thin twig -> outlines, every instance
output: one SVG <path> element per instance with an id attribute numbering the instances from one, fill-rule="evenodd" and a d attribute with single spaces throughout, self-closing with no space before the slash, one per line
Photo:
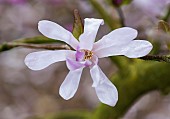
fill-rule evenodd
<path id="1" fill-rule="evenodd" d="M 154 61 L 163 62 L 170 63 L 170 56 L 162 55 L 164 56 L 158 55 L 147 55 L 143 57 L 138 58 L 144 60 L 150 60 Z"/>
<path id="2" fill-rule="evenodd" d="M 61 43 L 63 44 L 64 43 L 58 40 L 54 40 L 46 37 L 41 36 L 37 36 L 35 37 L 29 38 L 25 38 L 12 41 L 13 42 L 7 42 L 0 44 L 0 52 L 6 51 L 16 47 L 21 46 L 23 45 L 24 47 L 29 46 L 31 47 L 32 45 L 32 48 L 35 47 L 33 48 L 38 47 L 40 50 L 40 48 L 43 49 L 41 48 L 49 49 L 45 47 L 47 46 L 43 47 L 45 46 L 38 46 L 35 44 L 45 44 L 43 45 L 47 44 L 56 43 L 62 44 Z M 55 49 L 51 47 L 51 50 Z M 56 45 L 55 46 L 56 48 Z"/>
<path id="3" fill-rule="evenodd" d="M 53 50 L 63 50 L 61 49 L 69 50 L 73 50 L 71 47 L 66 44 L 34 44 L 26 43 L 8 42 L 9 43 L 4 43 L 0 45 L 0 52 L 9 50 L 16 47 L 23 47 L 36 49 L 40 49 Z"/>
<path id="4" fill-rule="evenodd" d="M 20 43 L 9 43 L 11 42 L 5 44 L 10 47 L 18 47 L 18 46 L 30 48 L 39 49 L 55 50 L 60 50 L 64 49 L 67 50 L 71 50 L 71 49 L 68 45 L 64 44 L 34 44 Z"/>

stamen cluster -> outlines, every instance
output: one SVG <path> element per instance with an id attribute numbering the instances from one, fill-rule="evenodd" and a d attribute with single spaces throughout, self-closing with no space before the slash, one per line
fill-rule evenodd
<path id="1" fill-rule="evenodd" d="M 92 51 L 83 49 L 82 51 L 85 53 L 84 56 L 84 60 L 90 60 L 92 58 L 93 54 L 93 52 Z"/>

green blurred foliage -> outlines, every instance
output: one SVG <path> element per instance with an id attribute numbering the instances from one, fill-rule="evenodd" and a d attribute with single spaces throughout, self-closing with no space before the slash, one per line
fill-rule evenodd
<path id="1" fill-rule="evenodd" d="M 151 91 L 156 90 L 161 91 L 163 95 L 164 94 L 168 94 L 170 91 L 170 64 L 157 62 L 149 61 L 144 61 L 137 59 L 132 60 L 128 60 L 128 58 L 122 57 L 111 57 L 112 60 L 115 61 L 115 58 L 120 60 L 121 62 L 122 68 L 115 74 L 110 78 L 113 83 L 117 88 L 119 93 L 119 99 L 117 105 L 114 107 L 102 104 L 96 109 L 94 113 L 84 111 L 80 112 L 73 112 L 61 113 L 53 116 L 49 116 L 42 118 L 38 118 L 39 119 L 118 119 L 122 117 L 132 105 L 136 101 L 143 95 Z M 33 118 L 33 119 L 37 119 L 37 118 Z"/>
<path id="2" fill-rule="evenodd" d="M 73 111 L 63 112 L 58 114 L 54 114 L 53 116 L 53 114 L 45 116 L 46 117 L 32 117 L 29 119 L 87 119 L 90 115 L 90 113 L 88 111 L 84 110 L 80 111 Z"/>
<path id="3" fill-rule="evenodd" d="M 133 1 L 131 0 L 123 0 L 123 1 L 122 5 L 126 5 L 131 3 Z"/>
<path id="4" fill-rule="evenodd" d="M 117 74 L 112 76 L 111 79 L 113 83 L 114 84 L 115 84 L 118 90 L 119 94 L 119 99 L 117 104 L 115 107 L 111 107 L 102 104 L 96 111 L 92 119 L 117 119 L 123 116 L 132 105 L 136 101 L 144 94 L 145 94 L 153 90 L 158 90 L 162 92 L 164 94 L 168 94 L 170 91 L 170 68 L 170 64 L 147 61 L 134 60 L 134 61 L 129 64 L 124 65 L 124 69 L 120 70 Z"/>
<path id="5" fill-rule="evenodd" d="M 158 23 L 158 30 L 160 30 L 166 33 L 170 33 L 170 25 L 166 22 L 162 20 L 161 19 Z"/>

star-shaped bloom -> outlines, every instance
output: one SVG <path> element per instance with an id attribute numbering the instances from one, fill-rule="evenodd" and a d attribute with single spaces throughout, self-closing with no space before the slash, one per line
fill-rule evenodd
<path id="1" fill-rule="evenodd" d="M 61 86 L 60 85 L 59 93 L 63 98 L 67 100 L 73 97 L 77 91 L 83 69 L 86 67 L 90 68 L 90 72 L 93 82 L 92 88 L 93 86 L 98 97 L 101 102 L 114 107 L 118 99 L 118 92 L 116 88 L 112 83 L 106 76 L 102 71 L 98 65 L 98 59 L 101 58 L 111 56 L 122 55 L 126 56 L 130 58 L 134 58 L 141 57 L 146 55 L 150 52 L 152 48 L 152 44 L 150 42 L 143 40 L 133 40 L 137 35 L 137 31 L 134 29 L 129 27 L 125 27 L 117 29 L 102 37 L 100 41 L 94 42 L 100 25 L 104 24 L 104 21 L 102 19 L 86 18 L 84 21 L 84 33 L 80 35 L 79 40 L 78 40 L 68 31 L 59 25 L 53 22 L 45 20 L 40 21 L 38 25 L 39 31 L 46 37 L 62 41 L 70 45 L 74 50 L 58 50 L 50 51 L 50 50 L 34 52 L 27 55 L 25 59 L 25 63 L 30 69 L 35 70 L 39 70 L 43 69 L 56 62 L 62 61 L 66 61 L 67 66 L 70 71 L 69 72 Z"/>

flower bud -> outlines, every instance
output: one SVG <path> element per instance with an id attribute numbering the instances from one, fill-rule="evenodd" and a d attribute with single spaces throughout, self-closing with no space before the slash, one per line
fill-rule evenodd
<path id="1" fill-rule="evenodd" d="M 112 4 L 117 7 L 118 7 L 122 4 L 123 0 L 112 0 Z"/>

